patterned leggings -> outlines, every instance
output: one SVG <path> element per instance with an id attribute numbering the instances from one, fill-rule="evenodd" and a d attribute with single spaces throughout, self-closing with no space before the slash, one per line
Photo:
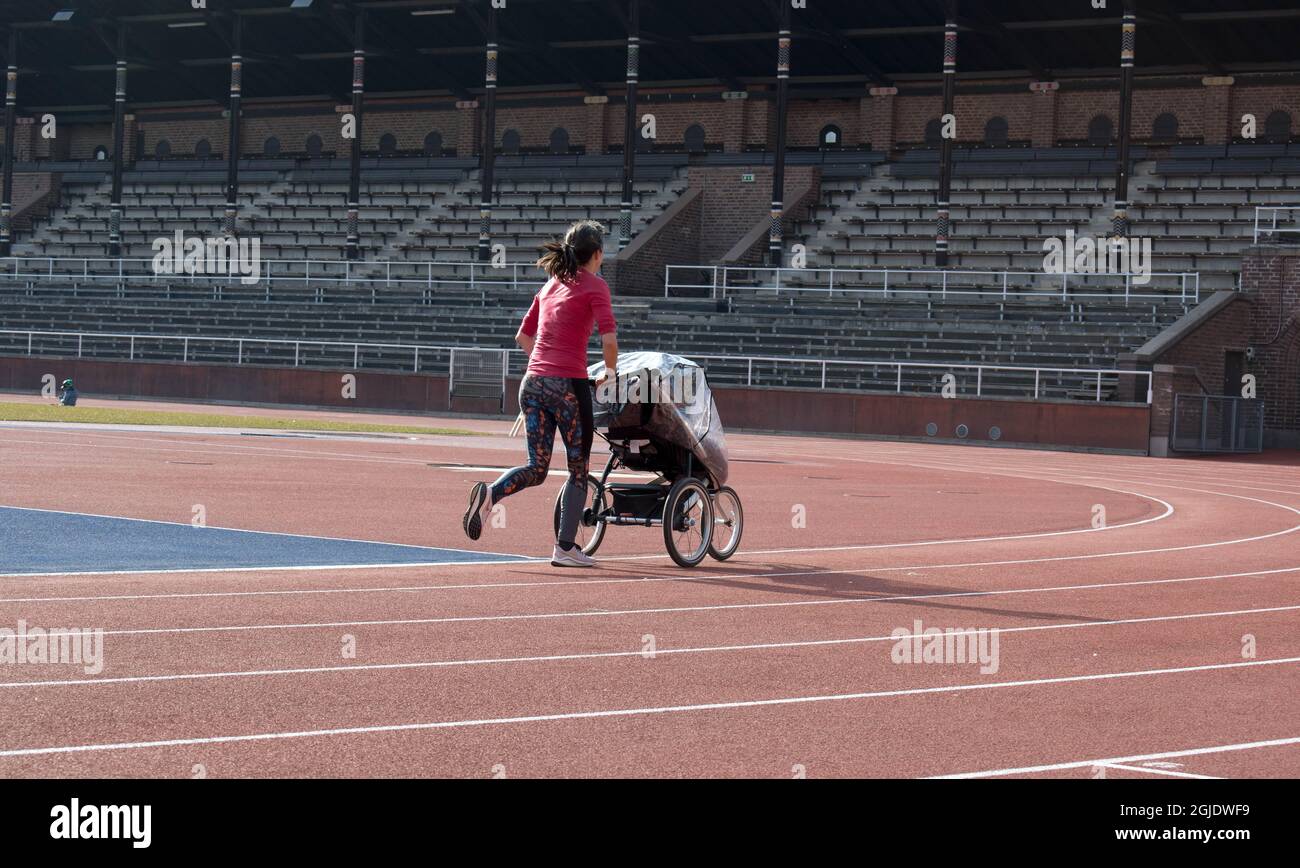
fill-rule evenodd
<path id="1" fill-rule="evenodd" d="M 562 506 L 561 525 L 558 541 L 568 543 L 574 541 L 587 494 L 588 466 L 594 434 L 591 394 L 588 380 L 530 375 L 525 376 L 520 388 L 519 403 L 524 415 L 528 450 L 528 464 L 508 471 L 491 486 L 493 504 L 526 488 L 541 484 L 547 477 L 557 428 L 565 447 L 569 474 Z"/>

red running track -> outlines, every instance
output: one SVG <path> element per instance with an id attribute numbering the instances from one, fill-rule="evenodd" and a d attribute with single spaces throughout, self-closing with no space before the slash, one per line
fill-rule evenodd
<path id="1" fill-rule="evenodd" d="M 745 542 L 734 560 L 681 571 L 666 557 L 658 529 L 611 528 L 596 571 L 559 571 L 545 563 L 0 577 L 0 625 L 102 626 L 107 662 L 97 675 L 61 665 L 0 665 L 6 728 L 0 739 L 0 776 L 803 776 L 1300 777 L 1300 459 L 1288 452 L 1247 460 L 1174 460 L 838 440 L 732 435 L 733 481 L 746 506 Z M 468 485 L 518 461 L 523 442 L 502 437 L 508 424 L 451 422 L 492 432 L 492 437 L 293 438 L 0 426 L 5 505 L 186 522 L 200 502 L 210 525 L 533 555 L 549 554 L 551 507 L 562 476 L 507 502 L 507 525 L 470 544 L 458 527 Z M 897 660 L 916 624 L 984 639 L 985 662 Z"/>

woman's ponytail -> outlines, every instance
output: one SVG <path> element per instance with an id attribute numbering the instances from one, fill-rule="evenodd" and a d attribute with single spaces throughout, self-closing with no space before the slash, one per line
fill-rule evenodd
<path id="1" fill-rule="evenodd" d="M 584 220 L 573 224 L 562 239 L 552 240 L 543 244 L 544 252 L 536 265 L 551 277 L 561 280 L 569 280 L 575 277 L 580 269 L 585 265 L 598 253 L 603 250 L 605 227 L 596 221 Z"/>

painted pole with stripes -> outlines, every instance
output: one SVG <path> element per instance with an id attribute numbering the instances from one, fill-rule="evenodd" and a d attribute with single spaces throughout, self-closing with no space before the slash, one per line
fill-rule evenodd
<path id="1" fill-rule="evenodd" d="M 123 177 L 125 142 L 125 113 L 127 90 L 126 25 L 120 24 L 118 28 L 115 73 L 112 186 L 110 208 L 109 256 L 115 258 L 122 256 L 122 242 L 121 227 L 123 215 Z"/>
<path id="2" fill-rule="evenodd" d="M 639 126 L 637 105 L 639 76 L 640 33 L 640 0 L 629 0 L 629 26 L 627 56 L 627 89 L 624 136 L 623 182 L 619 242 L 619 250 L 624 248 L 631 242 L 632 228 L 632 212 L 634 201 L 634 179 Z"/>
<path id="3" fill-rule="evenodd" d="M 948 119 L 954 115 L 957 66 L 958 28 L 958 0 L 945 0 L 946 16 L 943 55 L 943 117 L 941 121 L 942 136 L 940 142 L 940 173 L 937 200 L 937 227 L 935 247 L 935 265 L 945 269 L 949 264 L 949 253 L 951 230 L 951 191 L 954 137 L 947 135 Z"/>
<path id="4" fill-rule="evenodd" d="M 18 64 L 18 34 L 15 29 L 9 32 L 5 98 L 4 119 L 5 140 L 3 151 L 3 189 L 0 195 L 0 256 L 10 256 L 12 251 L 12 226 L 13 166 L 15 159 L 15 137 L 17 102 Z"/>
<path id="5" fill-rule="evenodd" d="M 480 201 L 480 227 L 478 253 L 480 261 L 489 261 L 491 257 L 491 225 L 494 185 L 496 122 L 496 98 L 499 54 L 497 12 L 494 4 L 488 3 L 488 39 L 486 47 L 486 62 L 484 112 L 484 125 L 480 171 L 482 187 Z"/>
<path id="6" fill-rule="evenodd" d="M 1115 199 L 1112 233 L 1115 238 L 1123 238 L 1129 235 L 1128 207 L 1130 164 L 1129 160 L 1133 93 L 1134 87 L 1136 37 L 1137 27 L 1136 0 L 1125 0 L 1122 28 L 1120 111 L 1118 138 L 1118 151 L 1116 163 Z"/>
<path id="7" fill-rule="evenodd" d="M 780 268 L 784 263 L 784 199 L 788 96 L 791 61 L 792 32 L 791 27 L 791 0 L 778 0 L 780 11 L 778 42 L 776 128 L 773 176 L 773 189 L 769 243 L 770 266 Z"/>
<path id="8" fill-rule="evenodd" d="M 351 108 L 354 124 L 350 153 L 349 187 L 347 205 L 347 232 L 345 256 L 350 260 L 360 259 L 359 209 L 362 148 L 362 126 L 364 106 L 365 55 L 364 42 L 365 25 L 363 12 L 358 12 L 355 21 L 355 37 L 353 57 Z"/>
<path id="9" fill-rule="evenodd" d="M 236 13 L 233 18 L 232 47 L 229 105 L 229 130 L 227 150 L 227 187 L 224 231 L 227 236 L 237 235 L 239 180 L 239 161 L 241 141 L 242 63 L 242 18 Z"/>

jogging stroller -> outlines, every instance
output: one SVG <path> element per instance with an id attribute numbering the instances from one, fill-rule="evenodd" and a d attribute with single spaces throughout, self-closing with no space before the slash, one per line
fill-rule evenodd
<path id="1" fill-rule="evenodd" d="M 593 409 L 596 432 L 609 443 L 610 457 L 601 475 L 588 477 L 592 496 L 580 522 L 577 542 L 586 554 L 595 554 L 609 525 L 662 526 L 667 552 L 679 566 L 694 567 L 708 554 L 721 562 L 737 552 L 743 529 L 743 510 L 737 493 L 727 485 L 728 463 L 724 432 L 702 368 L 688 359 L 661 353 L 627 353 L 619 357 L 616 381 L 610 380 L 593 390 Z M 621 468 L 635 472 L 656 474 L 649 482 L 610 482 L 611 473 Z M 558 533 L 563 490 L 556 501 L 554 522 Z M 593 377 L 605 369 L 598 364 L 589 371 Z"/>

